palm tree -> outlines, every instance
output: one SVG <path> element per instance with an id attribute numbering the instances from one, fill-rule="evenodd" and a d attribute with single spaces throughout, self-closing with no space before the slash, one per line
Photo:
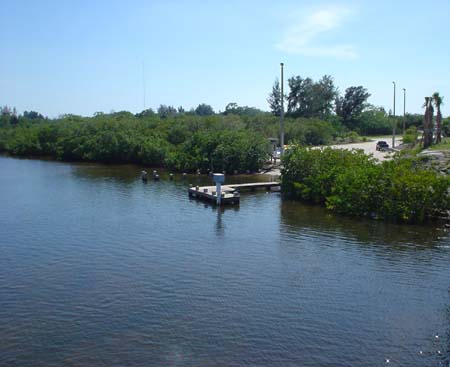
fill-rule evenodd
<path id="1" fill-rule="evenodd" d="M 423 106 L 424 108 L 425 106 L 424 124 L 423 145 L 424 148 L 428 148 L 432 143 L 433 137 L 432 126 L 433 112 L 432 97 L 425 97 L 425 102 Z"/>
<path id="2" fill-rule="evenodd" d="M 434 104 L 436 108 L 436 144 L 440 143 L 441 141 L 441 126 L 442 116 L 440 108 L 443 103 L 443 97 L 438 94 L 440 93 L 436 92 L 432 95 L 432 96 Z"/>

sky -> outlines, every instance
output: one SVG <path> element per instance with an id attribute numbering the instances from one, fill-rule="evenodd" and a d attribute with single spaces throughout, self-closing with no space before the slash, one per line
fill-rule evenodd
<path id="1" fill-rule="evenodd" d="M 393 107 L 394 80 L 396 84 L 396 114 L 403 114 L 403 88 L 406 88 L 406 112 L 421 113 L 424 97 L 437 91 L 444 96 L 443 115 L 450 115 L 450 2 L 446 0 L 428 2 L 412 0 L 287 1 L 241 0 L 216 1 L 136 0 L 0 0 L 0 105 L 15 106 L 19 112 L 34 110 L 50 117 L 70 113 L 90 116 L 94 113 L 127 110 L 134 113 L 163 104 L 189 109 L 201 103 L 210 104 L 217 111 L 223 111 L 229 102 L 268 110 L 267 98 L 275 79 L 280 73 L 280 62 L 284 63 L 285 85 L 287 78 L 296 75 L 318 79 L 327 74 L 333 77 L 336 85 L 342 93 L 350 86 L 365 86 L 371 95 L 369 102 L 390 111 Z"/>

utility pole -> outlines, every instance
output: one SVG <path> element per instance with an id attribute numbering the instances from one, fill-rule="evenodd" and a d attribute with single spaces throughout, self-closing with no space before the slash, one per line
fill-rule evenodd
<path id="1" fill-rule="evenodd" d="M 406 90 L 407 89 L 403 88 L 404 97 L 404 101 L 402 102 L 404 102 L 403 115 L 403 135 L 405 134 L 406 120 Z"/>
<path id="2" fill-rule="evenodd" d="M 280 63 L 281 71 L 281 102 L 280 123 L 280 139 L 281 151 L 281 155 L 283 155 L 284 151 L 284 99 L 284 82 L 283 71 L 284 63 Z"/>
<path id="3" fill-rule="evenodd" d="M 394 80 L 393 83 L 394 90 L 393 97 L 393 118 L 394 116 L 393 125 L 393 131 L 392 144 L 392 148 L 396 147 L 395 146 L 396 125 L 395 116 L 396 118 L 396 110 L 395 112 L 396 104 L 396 84 Z"/>

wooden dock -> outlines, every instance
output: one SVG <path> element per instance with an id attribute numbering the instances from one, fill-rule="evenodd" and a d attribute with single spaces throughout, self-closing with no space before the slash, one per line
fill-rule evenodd
<path id="1" fill-rule="evenodd" d="M 256 182 L 258 183 L 253 183 L 237 184 L 225 185 L 232 188 L 236 190 L 246 189 L 254 191 L 256 189 L 261 188 L 265 188 L 266 190 L 270 190 L 275 187 L 279 187 L 280 186 L 280 182 Z"/>
<path id="2" fill-rule="evenodd" d="M 239 204 L 240 200 L 240 190 L 249 190 L 254 191 L 261 188 L 265 189 L 269 191 L 276 187 L 280 186 L 280 182 L 260 182 L 256 183 L 236 184 L 221 185 L 221 189 L 222 195 L 221 200 L 221 204 Z M 211 202 L 215 204 L 217 201 L 217 197 L 216 186 L 193 186 L 188 189 L 189 197 L 197 198 L 197 199 Z"/>

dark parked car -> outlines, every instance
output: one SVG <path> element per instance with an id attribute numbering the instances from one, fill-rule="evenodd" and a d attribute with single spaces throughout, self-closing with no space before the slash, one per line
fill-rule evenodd
<path id="1" fill-rule="evenodd" d="M 388 149 L 389 147 L 388 143 L 385 141 L 378 141 L 376 145 L 376 150 L 378 151 L 382 151 Z"/>

